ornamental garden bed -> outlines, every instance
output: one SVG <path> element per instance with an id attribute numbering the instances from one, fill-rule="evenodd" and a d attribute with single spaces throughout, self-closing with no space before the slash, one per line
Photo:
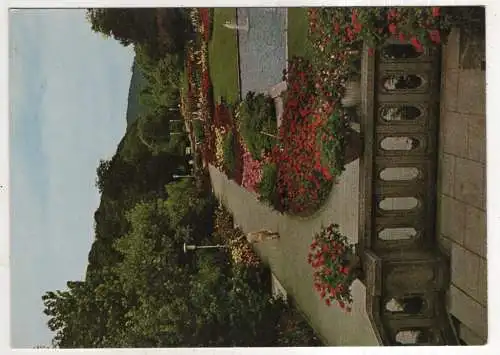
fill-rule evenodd
<path id="1" fill-rule="evenodd" d="M 301 58 L 293 58 L 286 71 L 287 89 L 283 98 L 284 108 L 278 129 L 274 97 L 261 94 L 249 93 L 242 102 L 233 109 L 233 119 L 216 123 L 216 143 L 217 157 L 214 165 L 225 172 L 224 161 L 234 159 L 224 147 L 224 137 L 232 131 L 234 145 L 240 148 L 235 160 L 242 161 L 242 174 L 241 185 L 250 191 L 256 193 L 259 199 L 270 204 L 279 211 L 306 216 L 315 213 L 329 195 L 335 179 L 343 171 L 344 165 L 358 158 L 361 145 L 358 133 L 349 128 L 344 118 L 342 109 L 334 109 L 335 105 L 323 100 L 319 100 L 315 92 L 314 73 L 311 72 L 312 64 Z"/>
<path id="2" fill-rule="evenodd" d="M 220 103 L 213 113 L 217 122 L 205 121 L 208 151 L 214 154 L 206 154 L 208 160 L 240 185 L 257 194 L 258 198 L 270 204 L 279 211 L 301 216 L 311 216 L 323 205 L 346 165 L 359 157 L 362 145 L 359 134 L 349 127 L 351 119 L 356 116 L 356 107 L 360 104 L 359 84 L 361 49 L 364 42 L 369 43 L 373 50 L 380 48 L 390 37 L 409 42 L 419 52 L 426 46 L 439 45 L 449 31 L 450 24 L 440 8 L 315 8 L 308 10 L 308 42 L 313 53 L 311 62 L 301 57 L 292 57 L 284 73 L 287 89 L 283 96 L 283 111 L 278 130 L 273 97 L 251 93 L 242 102 L 231 107 Z M 210 82 L 202 69 L 202 86 Z"/>

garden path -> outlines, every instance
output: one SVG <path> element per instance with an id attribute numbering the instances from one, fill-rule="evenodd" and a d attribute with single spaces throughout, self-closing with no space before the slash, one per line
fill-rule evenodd
<path id="1" fill-rule="evenodd" d="M 352 312 L 348 315 L 337 306 L 327 307 L 313 289 L 312 269 L 307 262 L 308 248 L 312 240 L 313 234 L 319 231 L 322 225 L 337 223 L 340 229 L 353 243 L 357 243 L 358 229 L 358 180 L 359 160 L 348 165 L 322 209 L 311 218 L 304 219 L 281 214 L 266 205 L 259 203 L 254 195 L 231 180 L 210 164 L 209 169 L 214 192 L 221 202 L 233 213 L 235 221 L 246 233 L 264 228 L 278 231 L 281 236 L 280 240 L 266 242 L 257 246 L 257 250 L 264 262 L 269 265 L 273 273 L 300 309 L 326 345 L 353 345 L 357 346 L 378 344 L 365 310 L 365 287 L 357 280 L 353 285 L 353 296 L 354 302 Z M 249 31 L 238 31 L 239 50 L 240 88 L 242 98 L 249 91 L 268 93 L 270 88 L 282 81 L 282 70 L 286 67 L 287 55 L 287 8 L 237 8 L 238 25 L 249 24 Z"/>
<path id="2" fill-rule="evenodd" d="M 307 219 L 281 214 L 258 201 L 254 195 L 231 180 L 210 164 L 209 171 L 215 195 L 233 213 L 235 221 L 246 233 L 264 228 L 279 232 L 281 236 L 279 240 L 264 242 L 256 247 L 263 261 L 269 265 L 272 271 L 316 331 L 326 345 L 374 346 L 378 344 L 365 309 L 365 287 L 358 281 L 354 282 L 352 291 L 354 302 L 352 311 L 349 315 L 336 306 L 328 307 L 321 300 L 313 288 L 312 268 L 307 263 L 308 248 L 312 240 L 313 234 L 319 231 L 322 225 L 337 223 L 341 233 L 345 234 L 353 243 L 357 243 L 358 229 L 358 181 L 359 159 L 348 165 L 321 211 L 312 217 Z"/>
<path id="3" fill-rule="evenodd" d="M 269 88 L 282 80 L 282 72 L 286 65 L 286 56 L 287 50 L 286 46 L 287 38 L 286 28 L 287 8 L 238 8 L 237 13 L 238 25 L 242 26 L 246 25 L 248 20 L 249 31 L 238 31 L 238 35 L 240 80 L 240 90 L 243 97 L 250 91 L 267 93 Z"/>

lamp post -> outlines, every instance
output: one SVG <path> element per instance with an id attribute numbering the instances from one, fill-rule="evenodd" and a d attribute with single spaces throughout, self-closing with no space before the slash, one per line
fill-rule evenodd
<path id="1" fill-rule="evenodd" d="M 227 246 L 225 245 L 199 245 L 201 246 L 195 245 L 189 245 L 185 243 L 183 245 L 183 249 L 184 253 L 187 253 L 189 251 L 194 251 L 198 249 L 220 249 L 227 248 Z"/>

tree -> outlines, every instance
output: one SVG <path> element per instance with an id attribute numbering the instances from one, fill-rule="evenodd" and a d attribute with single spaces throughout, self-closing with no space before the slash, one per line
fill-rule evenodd
<path id="1" fill-rule="evenodd" d="M 137 45 L 143 45 L 152 58 L 159 59 L 166 53 L 173 53 L 182 51 L 185 42 L 191 32 L 188 19 L 185 10 L 181 8 L 167 8 L 163 9 L 145 8 L 96 8 L 87 10 L 86 16 L 91 25 L 93 31 L 112 37 L 125 46 L 132 44 Z"/>
<path id="2" fill-rule="evenodd" d="M 188 141 L 187 135 L 184 131 L 178 132 L 172 130 L 172 128 L 178 128 L 178 124 L 182 119 L 182 117 L 178 111 L 171 111 L 164 107 L 157 110 L 141 116 L 138 121 L 138 139 L 155 155 L 164 152 L 174 153 L 176 155 L 183 155 Z"/>
<path id="3" fill-rule="evenodd" d="M 100 310 L 92 291 L 88 284 L 84 282 L 67 281 L 68 291 L 46 292 L 42 299 L 45 306 L 44 313 L 50 317 L 48 324 L 50 330 L 56 332 L 53 342 L 53 346 L 63 348 L 99 347 L 104 329 L 105 313 Z"/>
<path id="4" fill-rule="evenodd" d="M 96 186 L 101 194 L 102 194 L 103 191 L 105 186 L 108 181 L 110 175 L 111 167 L 111 161 L 109 160 L 104 160 L 100 159 L 99 165 L 97 169 L 97 173 Z"/>
<path id="5" fill-rule="evenodd" d="M 93 9 L 88 9 L 86 14 L 87 20 L 91 23 L 91 27 L 94 32 L 98 32 L 111 37 L 119 41 L 122 45 L 127 46 L 131 44 L 145 43 L 155 38 L 158 32 L 156 24 L 156 10 L 151 8 L 95 8 Z"/>

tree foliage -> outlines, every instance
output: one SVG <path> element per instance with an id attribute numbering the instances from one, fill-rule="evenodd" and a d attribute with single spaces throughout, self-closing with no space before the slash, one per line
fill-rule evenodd
<path id="1" fill-rule="evenodd" d="M 160 58 L 166 53 L 173 53 L 182 52 L 185 42 L 189 37 L 192 32 L 186 13 L 185 9 L 179 8 L 166 8 L 162 9 L 148 8 L 94 8 L 87 10 L 86 16 L 91 25 L 93 31 L 115 39 L 125 46 L 132 45 L 142 45 L 151 57 L 156 58 Z"/>
<path id="2" fill-rule="evenodd" d="M 53 346 L 62 348 L 127 347 L 269 346 L 279 344 L 279 320 L 285 306 L 272 298 L 268 281 L 262 268 L 250 268 L 231 264 L 225 251 L 183 253 L 183 243 L 212 244 L 217 236 L 212 236 L 215 200 L 209 189 L 206 176 L 196 172 L 197 179 L 174 179 L 174 174 L 191 174 L 183 149 L 188 143 L 186 134 L 171 134 L 182 130 L 182 118 L 178 112 L 180 72 L 182 68 L 182 45 L 190 31 L 183 9 L 89 9 L 87 14 L 93 30 L 114 38 L 124 45 L 135 45 L 137 65 L 146 79 L 142 100 L 146 107 L 143 116 L 137 120 L 131 120 L 114 156 L 108 160 L 101 160 L 96 171 L 96 186 L 102 197 L 94 216 L 95 239 L 89 252 L 86 276 L 84 281 L 68 281 L 66 289 L 46 292 L 42 298 L 49 329 L 54 332 Z"/>

